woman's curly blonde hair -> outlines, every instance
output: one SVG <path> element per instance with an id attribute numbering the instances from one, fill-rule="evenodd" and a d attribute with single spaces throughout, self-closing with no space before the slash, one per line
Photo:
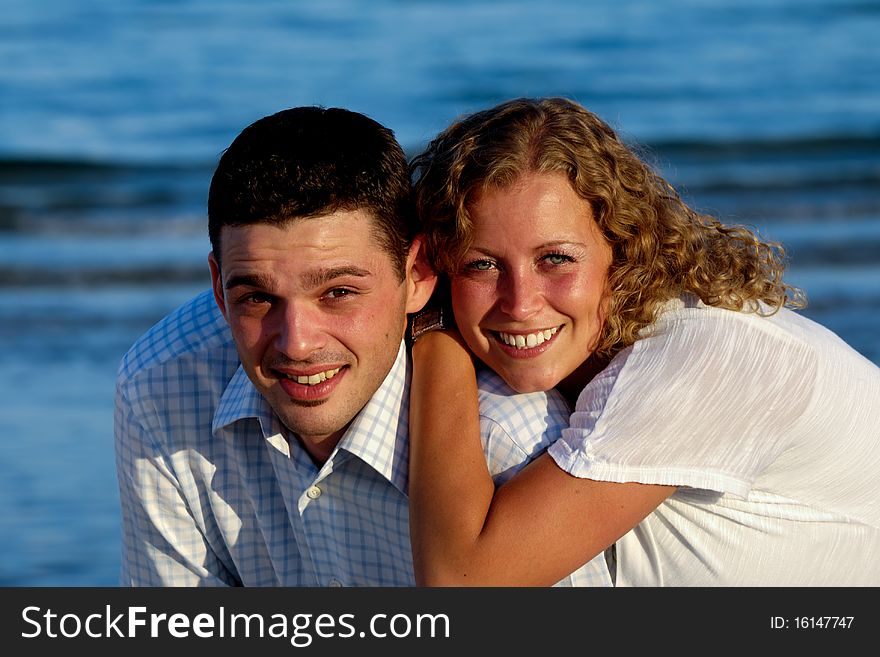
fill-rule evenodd
<path id="1" fill-rule="evenodd" d="M 804 306 L 803 292 L 782 281 L 786 255 L 780 244 L 762 241 L 753 231 L 741 226 L 726 226 L 713 217 L 697 213 L 683 202 L 676 190 L 630 149 L 604 121 L 572 100 L 561 98 L 529 99 L 521 98 L 466 116 L 444 130 L 411 163 L 416 203 L 430 258 L 439 271 L 454 273 L 471 243 L 474 228 L 468 209 L 476 195 L 489 188 L 502 188 L 513 184 L 525 173 L 563 173 L 578 195 L 590 204 L 596 221 L 613 252 L 608 281 L 609 302 L 605 322 L 593 354 L 607 358 L 636 340 L 640 331 L 653 323 L 664 302 L 691 292 L 710 306 L 772 314 L 784 306 Z"/>

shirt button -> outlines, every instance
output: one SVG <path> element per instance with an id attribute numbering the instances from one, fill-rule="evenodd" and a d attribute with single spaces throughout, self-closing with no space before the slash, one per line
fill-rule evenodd
<path id="1" fill-rule="evenodd" d="M 343 587 L 343 583 L 337 579 L 334 578 L 329 581 L 329 587 L 337 588 L 339 587 Z"/>
<path id="2" fill-rule="evenodd" d="M 314 500 L 319 498 L 322 493 L 321 489 L 317 486 L 312 486 L 306 490 L 306 496 L 310 499 Z"/>

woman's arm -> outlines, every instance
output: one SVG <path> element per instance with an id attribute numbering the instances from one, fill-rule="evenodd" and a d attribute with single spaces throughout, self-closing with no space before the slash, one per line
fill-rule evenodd
<path id="1" fill-rule="evenodd" d="M 475 374 L 470 355 L 457 333 L 436 331 L 421 336 L 413 348 L 413 374 L 410 416 L 410 519 L 416 582 L 425 586 L 459 585 L 550 586 L 581 566 L 637 524 L 674 491 L 674 487 L 630 483 L 620 484 L 575 478 L 564 471 L 545 453 L 495 492 L 481 445 Z"/>

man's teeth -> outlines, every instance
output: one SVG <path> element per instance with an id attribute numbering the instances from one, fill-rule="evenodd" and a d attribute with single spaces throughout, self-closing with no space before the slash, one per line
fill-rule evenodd
<path id="1" fill-rule="evenodd" d="M 498 332 L 503 343 L 518 349 L 532 348 L 548 340 L 557 332 L 559 327 L 552 328 L 528 334 L 517 334 L 515 335 L 503 332 Z"/>
<path id="2" fill-rule="evenodd" d="M 309 385 L 315 385 L 335 376 L 339 372 L 341 368 L 337 368 L 306 376 L 291 376 L 287 377 L 300 384 Z"/>

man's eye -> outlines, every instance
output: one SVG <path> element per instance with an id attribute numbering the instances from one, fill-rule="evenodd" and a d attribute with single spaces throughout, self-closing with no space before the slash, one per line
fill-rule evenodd
<path id="1" fill-rule="evenodd" d="M 354 295 L 356 293 L 352 290 L 347 288 L 334 288 L 325 293 L 325 297 L 332 299 L 338 299 Z"/>
<path id="2" fill-rule="evenodd" d="M 239 300 L 241 303 L 252 304 L 262 304 L 271 302 L 271 296 L 267 294 L 258 292 L 251 292 L 241 296 Z"/>

